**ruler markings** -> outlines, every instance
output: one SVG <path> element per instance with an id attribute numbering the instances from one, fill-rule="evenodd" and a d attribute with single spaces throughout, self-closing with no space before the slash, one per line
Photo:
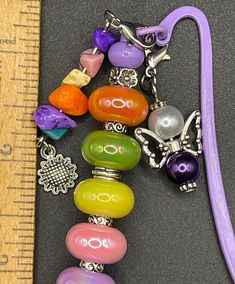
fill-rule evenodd
<path id="1" fill-rule="evenodd" d="M 34 245 L 34 242 L 5 242 L 5 244 L 10 245 L 16 245 L 14 244 L 19 245 Z"/>
<path id="2" fill-rule="evenodd" d="M 17 94 L 24 95 L 33 95 L 38 96 L 38 93 L 32 92 L 22 92 L 18 91 Z"/>
<path id="3" fill-rule="evenodd" d="M 32 65 L 18 65 L 19 68 L 27 68 L 25 69 L 33 68 L 38 69 L 38 66 Z"/>
<path id="4" fill-rule="evenodd" d="M 29 177 L 34 176 L 36 175 L 32 173 L 33 174 L 21 173 L 14 173 L 14 175 L 19 176 L 31 176 Z"/>
<path id="5" fill-rule="evenodd" d="M 9 80 L 16 81 L 22 81 L 31 83 L 34 82 L 32 83 L 37 82 L 39 81 L 35 79 L 21 78 L 12 78 Z"/>
<path id="6" fill-rule="evenodd" d="M 14 203 L 19 204 L 35 204 L 35 202 L 33 201 L 28 201 L 22 200 L 24 201 L 19 200 L 15 200 Z"/>
<path id="7" fill-rule="evenodd" d="M 34 39 L 30 38 L 31 39 L 27 38 L 19 38 L 19 40 L 29 42 L 39 42 L 38 39 Z M 35 59 L 34 62 L 37 62 Z"/>
<path id="8" fill-rule="evenodd" d="M 33 197 L 34 199 L 35 195 L 33 195 L 27 194 L 29 195 L 25 194 L 22 194 L 19 196 L 24 197 Z"/>
<path id="9" fill-rule="evenodd" d="M 26 228 L 28 229 L 20 228 L 14 228 L 11 230 L 16 231 L 34 231 L 34 229 L 30 229 Z"/>
<path id="10" fill-rule="evenodd" d="M 24 51 L 26 52 L 20 51 L 5 50 L 0 50 L 0 53 L 19 55 L 37 55 L 37 53 L 35 52 L 30 52 L 26 51 L 28 52 Z"/>
<path id="11" fill-rule="evenodd" d="M 0 273 L 30 273 L 34 271 L 31 270 L 0 270 Z M 6 284 L 8 284 L 7 281 Z"/>
<path id="12" fill-rule="evenodd" d="M 0 214 L 0 217 L 4 217 L 19 218 L 31 218 L 35 216 L 33 215 L 26 215 L 20 214 L 22 215 L 18 214 Z"/>
<path id="13" fill-rule="evenodd" d="M 16 159 L 11 159 L 13 160 L 7 159 L 0 159 L 0 162 L 10 162 L 11 163 L 15 162 L 19 163 L 17 162 L 22 163 L 34 163 L 37 161 L 35 160 L 30 160 Z"/>
<path id="14" fill-rule="evenodd" d="M 36 25 L 29 25 L 17 24 L 12 25 L 15 27 L 26 28 L 37 28 L 38 30 L 39 26 L 38 25 L 34 26 Z"/>
<path id="15" fill-rule="evenodd" d="M 0 177 L 2 184 L 0 188 L 0 195 L 3 200 L 0 204 L 0 244 L 3 261 L 0 262 L 1 284 L 16 283 L 33 284 L 33 279 L 35 216 L 36 144 L 35 141 L 37 132 L 33 118 L 33 112 L 37 105 L 39 70 L 40 23 L 40 0 L 13 0 L 15 1 L 2 0 L 1 12 L 8 17 L 0 17 L 0 38 L 11 40 L 12 44 L 0 44 L 0 95 L 1 99 L 0 110 L 1 115 L 0 120 L 1 129 L 0 138 L 0 145 L 6 144 L 10 146 L 0 156 L 0 164 L 5 170 L 0 172 Z M 14 83 L 10 89 L 9 83 Z"/>
<path id="16" fill-rule="evenodd" d="M 19 224 L 23 224 L 34 225 L 34 222 L 30 222 L 26 221 L 28 222 L 22 221 L 20 221 Z"/>
<path id="17" fill-rule="evenodd" d="M 7 189 L 11 189 L 24 190 L 29 190 L 31 191 L 35 188 L 31 187 L 16 187 L 8 186 Z"/>

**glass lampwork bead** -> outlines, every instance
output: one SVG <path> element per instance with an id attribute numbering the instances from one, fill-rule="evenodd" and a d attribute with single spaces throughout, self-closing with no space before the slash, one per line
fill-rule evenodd
<path id="1" fill-rule="evenodd" d="M 125 135 L 104 130 L 100 130 L 98 131 L 94 131 L 87 135 L 82 144 L 82 153 L 85 160 L 94 166 L 110 168 L 116 170 L 129 170 L 135 167 L 139 163 L 141 156 L 141 150 L 139 145 L 136 140 L 129 136 Z"/>
<path id="2" fill-rule="evenodd" d="M 134 195 L 131 189 L 125 184 L 121 182 L 113 180 L 108 180 L 100 178 L 91 178 L 83 181 L 78 184 L 75 190 L 74 195 L 74 200 L 77 207 L 83 212 L 87 214 L 94 215 L 104 216 L 114 218 L 121 218 L 127 215 L 132 211 L 134 204 Z"/>
<path id="3" fill-rule="evenodd" d="M 117 229 L 100 225 L 84 223 L 80 223 L 72 227 L 69 231 L 66 238 L 66 244 L 69 251 L 74 257 L 81 259 L 86 261 L 99 263 L 104 264 L 110 264 L 115 263 L 122 259 L 126 253 L 127 247 L 127 243 L 125 238 L 123 234 Z"/>
<path id="4" fill-rule="evenodd" d="M 115 85 L 109 86 L 103 86 L 96 89 L 90 95 L 88 104 L 91 115 L 97 120 L 101 122 L 110 121 L 116 121 L 120 122 L 129 126 L 135 126 L 139 124 L 144 121 L 148 114 L 149 106 L 147 101 L 142 93 L 134 89 Z"/>

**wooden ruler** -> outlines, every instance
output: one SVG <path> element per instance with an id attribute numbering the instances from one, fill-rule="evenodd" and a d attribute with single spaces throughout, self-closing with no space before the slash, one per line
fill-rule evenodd
<path id="1" fill-rule="evenodd" d="M 32 115 L 37 105 L 38 97 L 39 67 L 40 23 L 40 0 L 1 0 L 0 9 L 0 122 L 0 284 L 19 283 L 33 284 L 34 246 L 35 217 L 36 160 L 36 151 L 35 142 L 37 130 Z"/>

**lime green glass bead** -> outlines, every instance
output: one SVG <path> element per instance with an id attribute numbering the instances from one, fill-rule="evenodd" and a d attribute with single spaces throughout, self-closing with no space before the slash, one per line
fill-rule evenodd
<path id="1" fill-rule="evenodd" d="M 74 200 L 77 207 L 83 212 L 87 214 L 103 216 L 114 218 L 121 218 L 127 215 L 132 211 L 134 204 L 135 199 L 132 191 L 130 187 L 123 183 L 118 181 L 112 180 L 107 180 L 99 178 L 91 178 L 83 181 L 78 184 L 75 190 L 74 195 Z"/>
<path id="2" fill-rule="evenodd" d="M 84 159 L 92 165 L 95 166 L 110 168 L 117 170 L 129 170 L 135 167 L 139 163 L 141 156 L 141 150 L 139 145 L 136 140 L 129 136 L 104 130 L 91 132 L 84 140 L 82 146 L 82 152 Z"/>

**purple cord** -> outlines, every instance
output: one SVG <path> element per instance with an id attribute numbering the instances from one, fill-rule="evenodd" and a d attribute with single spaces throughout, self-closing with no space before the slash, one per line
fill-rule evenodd
<path id="1" fill-rule="evenodd" d="M 207 18 L 202 11 L 194 7 L 187 6 L 176 9 L 172 12 L 161 22 L 159 26 L 167 28 L 168 34 L 165 39 L 157 38 L 157 45 L 164 46 L 168 44 L 171 38 L 174 27 L 181 19 L 190 18 L 194 20 L 197 24 L 200 36 L 201 64 L 201 100 L 202 122 L 203 145 L 206 168 L 209 193 L 214 219 L 221 247 L 229 270 L 234 283 L 235 283 L 235 238 L 224 190 L 217 145 L 216 136 L 214 112 L 213 89 L 213 74 L 212 51 L 212 46 L 210 30 Z M 142 28 L 136 31 L 142 35 L 148 33 L 152 33 L 156 31 L 156 26 L 152 26 L 154 27 Z"/>

